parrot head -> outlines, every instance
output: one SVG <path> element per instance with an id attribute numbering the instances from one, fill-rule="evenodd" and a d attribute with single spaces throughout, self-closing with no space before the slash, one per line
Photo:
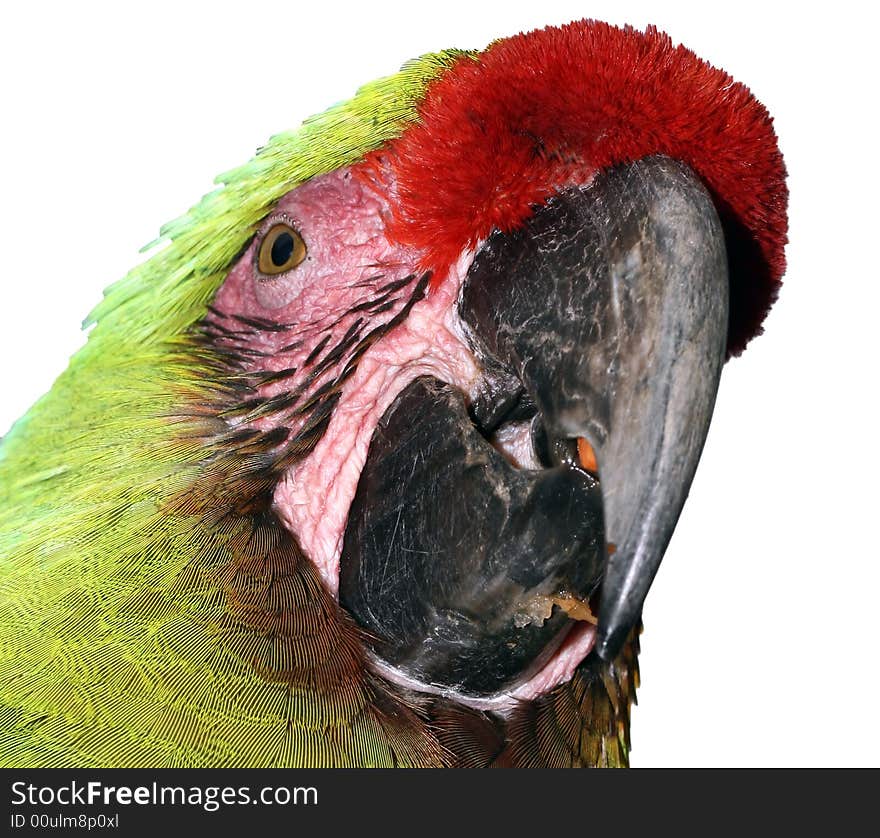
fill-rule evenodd
<path id="1" fill-rule="evenodd" d="M 171 243 L 111 290 L 94 313 L 90 340 L 52 390 L 11 432 L 2 449 L 5 628 L 3 701 L 12 719 L 0 751 L 6 761 L 90 764 L 625 764 L 641 608 L 683 507 L 707 433 L 722 365 L 758 332 L 784 272 L 786 175 L 768 114 L 745 88 L 653 29 L 642 32 L 586 21 L 497 41 L 484 52 L 427 55 L 289 135 L 280 135 L 163 235 Z"/>

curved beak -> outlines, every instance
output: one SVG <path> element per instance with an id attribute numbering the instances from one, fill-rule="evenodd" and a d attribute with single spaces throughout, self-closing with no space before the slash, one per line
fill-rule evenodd
<path id="1" fill-rule="evenodd" d="M 723 234 L 713 202 L 695 175 L 683 164 L 658 156 L 603 172 L 589 186 L 565 189 L 534 213 L 521 231 L 493 234 L 476 256 L 462 291 L 458 310 L 480 357 L 498 373 L 494 379 L 518 382 L 536 408 L 552 450 L 565 450 L 564 442 L 586 440 L 595 453 L 604 507 L 605 539 L 608 555 L 601 587 L 596 650 L 604 660 L 614 659 L 636 621 L 685 502 L 708 430 L 725 353 L 728 318 L 728 277 Z"/>

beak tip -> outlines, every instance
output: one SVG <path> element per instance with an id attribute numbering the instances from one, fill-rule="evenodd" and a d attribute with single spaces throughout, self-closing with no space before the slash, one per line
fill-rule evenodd
<path id="1" fill-rule="evenodd" d="M 597 635 L 595 646 L 595 651 L 599 658 L 606 662 L 611 662 L 616 658 L 622 648 L 626 633 L 619 628 L 608 631 L 603 627 L 600 626 Z"/>
<path id="2" fill-rule="evenodd" d="M 637 606 L 633 602 L 627 607 L 623 605 L 621 599 L 611 597 L 600 609 L 594 650 L 600 659 L 610 663 L 619 655 L 634 627 L 638 625 L 641 617 L 641 599 Z"/>

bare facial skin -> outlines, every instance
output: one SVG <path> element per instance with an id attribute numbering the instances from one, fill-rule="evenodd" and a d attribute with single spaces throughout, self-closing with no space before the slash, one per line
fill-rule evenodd
<path id="1" fill-rule="evenodd" d="M 285 325 L 285 330 L 255 329 L 248 345 L 256 351 L 249 372 L 290 372 L 279 380 L 264 384 L 257 395 L 270 398 L 303 386 L 311 393 L 338 375 L 350 354 L 343 350 L 334 361 L 334 348 L 346 349 L 354 333 L 363 334 L 398 317 L 424 279 L 418 270 L 419 254 L 389 241 L 385 234 L 388 206 L 366 181 L 345 168 L 314 179 L 287 194 L 270 214 L 215 296 L 213 307 L 227 318 Z M 401 391 L 419 376 L 431 376 L 471 395 L 482 371 L 463 334 L 456 307 L 460 286 L 473 257 L 466 251 L 442 281 L 433 281 L 424 298 L 413 304 L 404 319 L 365 351 L 347 381 L 323 438 L 306 458 L 289 468 L 274 489 L 273 509 L 317 568 L 326 587 L 335 596 L 338 591 L 340 554 L 348 513 L 377 423 Z M 531 698 L 568 679 L 592 647 L 595 631 L 591 624 L 579 623 L 541 671 L 510 694 L 468 702 L 488 709 L 503 710 L 519 700 Z M 295 268 L 269 276 L 259 270 L 260 247 L 266 235 L 280 224 L 295 229 L 305 244 L 306 256 Z M 298 420 L 282 414 L 256 422 L 264 430 L 282 422 L 296 431 Z M 528 466 L 528 454 L 520 441 L 509 445 L 513 457 Z M 421 688 L 390 668 L 377 664 L 386 678 Z"/>

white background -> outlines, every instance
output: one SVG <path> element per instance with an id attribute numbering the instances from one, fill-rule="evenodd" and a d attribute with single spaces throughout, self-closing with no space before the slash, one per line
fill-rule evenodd
<path id="1" fill-rule="evenodd" d="M 519 30 L 588 16 L 641 27 L 651 22 L 747 84 L 772 112 L 790 173 L 791 228 L 786 285 L 760 339 L 725 369 L 712 429 L 688 503 L 646 606 L 641 688 L 633 722 L 633 765 L 880 765 L 877 658 L 878 530 L 877 448 L 878 208 L 875 21 L 869 5 L 839 2 L 821 14 L 808 4 L 579 2 L 393 4 L 368 0 L 348 7 L 334 3 L 277 2 L 107 4 L 6 4 L 0 20 L 0 245 L 1 433 L 47 388 L 83 339 L 78 325 L 106 285 L 124 274 L 161 223 L 179 215 L 210 187 L 214 175 L 244 162 L 267 137 L 352 94 L 359 84 L 394 71 L 409 57 L 446 47 L 478 47 Z"/>

